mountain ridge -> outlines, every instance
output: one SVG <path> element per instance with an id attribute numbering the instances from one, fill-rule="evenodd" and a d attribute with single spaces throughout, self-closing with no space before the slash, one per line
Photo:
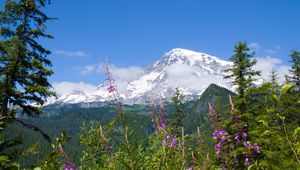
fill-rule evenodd
<path id="1" fill-rule="evenodd" d="M 231 89 L 231 87 L 223 78 L 225 74 L 224 71 L 232 66 L 232 62 L 222 60 L 217 57 L 203 53 L 185 49 L 175 48 L 170 51 L 163 54 L 161 58 L 153 63 L 148 68 L 144 68 L 143 74 L 134 80 L 126 83 L 126 88 L 122 91 L 118 91 L 120 98 L 123 102 L 128 104 L 139 103 L 148 103 L 152 99 L 157 100 L 161 99 L 168 100 L 173 95 L 175 87 L 179 87 L 182 93 L 189 98 L 199 97 L 208 86 L 213 83 L 223 87 Z M 85 91 L 74 92 L 60 96 L 56 99 L 52 98 L 48 99 L 46 105 L 57 103 L 71 104 L 78 103 L 103 102 L 112 101 L 111 95 L 107 90 L 105 83 L 97 85 L 97 89 L 93 92 L 83 92 Z"/>

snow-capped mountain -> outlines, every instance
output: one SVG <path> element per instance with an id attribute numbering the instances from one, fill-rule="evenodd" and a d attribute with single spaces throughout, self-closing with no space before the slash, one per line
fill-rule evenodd
<path id="1" fill-rule="evenodd" d="M 142 103 L 149 102 L 151 98 L 154 99 L 169 99 L 174 93 L 175 88 L 178 87 L 185 96 L 198 96 L 212 83 L 214 83 L 224 87 L 230 87 L 229 83 L 223 79 L 225 74 L 224 71 L 232 66 L 232 63 L 227 61 L 222 60 L 217 57 L 202 53 L 184 49 L 176 48 L 164 54 L 161 59 L 155 62 L 143 71 L 143 74 L 134 80 L 125 84 L 126 88 L 122 91 L 119 90 L 119 97 L 126 103 Z M 94 91 L 85 92 L 81 91 L 75 91 L 70 94 L 66 94 L 58 97 L 57 99 L 53 98 L 48 100 L 47 104 L 60 103 L 78 103 L 101 102 L 112 100 L 112 97 L 104 84 L 100 84 Z"/>

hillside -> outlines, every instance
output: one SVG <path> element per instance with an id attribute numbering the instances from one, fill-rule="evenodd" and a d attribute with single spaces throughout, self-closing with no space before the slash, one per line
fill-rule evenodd
<path id="1" fill-rule="evenodd" d="M 73 104 L 71 105 L 52 105 L 45 107 L 43 116 L 38 118 L 26 118 L 25 121 L 33 124 L 41 128 L 41 129 L 52 137 L 59 136 L 62 131 L 66 131 L 67 135 L 71 137 L 70 141 L 66 144 L 66 150 L 72 159 L 78 162 L 81 155 L 79 151 L 82 149 L 79 143 L 79 137 L 80 129 L 83 121 L 87 122 L 92 121 L 98 121 L 105 125 L 117 116 L 115 105 L 104 105 L 101 107 L 96 107 L 88 108 L 84 107 L 80 104 Z M 187 132 L 190 133 L 194 132 L 197 128 L 197 126 L 203 126 L 200 124 L 207 124 L 208 110 L 207 102 L 215 103 L 218 97 L 227 101 L 227 96 L 233 93 L 226 89 L 213 84 L 211 84 L 203 93 L 201 97 L 197 100 L 193 100 L 187 101 L 184 105 L 184 110 L 185 116 L 183 120 L 184 126 Z M 137 105 L 128 105 L 124 107 L 126 113 L 128 117 L 126 118 L 130 121 L 130 125 L 134 130 L 140 140 L 153 133 L 153 125 L 151 121 L 151 108 L 147 105 Z M 11 138 L 23 132 L 25 137 L 23 148 L 25 148 L 31 144 L 38 143 L 42 149 L 37 156 L 28 157 L 22 161 L 25 166 L 38 162 L 44 157 L 46 152 L 49 148 L 49 146 L 45 140 L 41 136 L 41 135 L 27 129 L 21 128 L 21 124 L 14 124 L 7 129 L 6 128 L 5 138 Z M 167 118 L 172 118 L 173 116 L 174 109 L 171 103 L 166 102 L 164 105 L 164 109 L 167 114 Z M 155 107 L 156 112 L 159 112 L 159 106 Z M 209 126 L 208 124 L 207 130 L 209 130 Z"/>

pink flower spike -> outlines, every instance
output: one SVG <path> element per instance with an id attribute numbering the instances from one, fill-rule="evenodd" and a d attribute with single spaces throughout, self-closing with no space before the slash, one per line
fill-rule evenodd
<path id="1" fill-rule="evenodd" d="M 165 134 L 165 138 L 167 139 L 171 138 L 171 135 L 169 134 Z"/>
<path id="2" fill-rule="evenodd" d="M 162 142 L 163 147 L 164 146 L 168 145 L 167 144 L 167 143 L 164 139 Z"/>

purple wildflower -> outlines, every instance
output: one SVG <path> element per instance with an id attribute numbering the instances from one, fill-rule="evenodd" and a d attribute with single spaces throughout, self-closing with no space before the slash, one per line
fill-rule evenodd
<path id="1" fill-rule="evenodd" d="M 167 143 L 164 139 L 162 142 L 163 147 L 164 146 L 168 145 L 167 144 Z"/>
<path id="2" fill-rule="evenodd" d="M 159 119 L 160 124 L 161 123 L 165 123 L 165 119 L 161 117 Z"/>
<path id="3" fill-rule="evenodd" d="M 251 145 L 249 141 L 245 141 L 243 144 L 245 148 L 246 146 L 247 150 L 248 148 L 249 150 Z"/>
<path id="4" fill-rule="evenodd" d="M 114 85 L 109 85 L 107 89 L 109 93 L 113 93 L 116 92 L 116 89 Z"/>
<path id="5" fill-rule="evenodd" d="M 260 151 L 258 146 L 257 143 L 255 143 L 253 144 L 253 148 L 256 152 L 256 153 L 260 154 Z"/>
<path id="6" fill-rule="evenodd" d="M 171 138 L 171 135 L 167 133 L 166 135 L 165 133 L 165 138 L 167 139 Z"/>
<path id="7" fill-rule="evenodd" d="M 162 123 L 160 123 L 159 126 L 160 129 L 165 129 L 166 127 L 166 125 Z"/>
<path id="8" fill-rule="evenodd" d="M 170 143 L 170 147 L 175 147 L 176 145 L 176 143 L 172 142 Z"/>
<path id="9" fill-rule="evenodd" d="M 235 134 L 235 139 L 238 145 L 240 142 L 240 134 L 238 133 Z"/>
<path id="10" fill-rule="evenodd" d="M 222 148 L 222 144 L 221 143 L 217 143 L 216 145 L 215 143 L 215 149 L 221 149 Z"/>
<path id="11" fill-rule="evenodd" d="M 174 136 L 170 144 L 170 147 L 175 147 L 176 145 L 177 140 L 176 136 Z"/>
<path id="12" fill-rule="evenodd" d="M 218 134 L 216 130 L 213 134 L 213 139 L 217 139 L 218 138 Z"/>
<path id="13" fill-rule="evenodd" d="M 175 135 L 172 140 L 172 142 L 175 142 L 176 144 L 177 139 Z"/>
<path id="14" fill-rule="evenodd" d="M 249 135 L 245 132 L 244 133 L 243 131 L 242 136 L 245 140 L 248 136 Z"/>
<path id="15" fill-rule="evenodd" d="M 228 132 L 225 130 L 216 130 L 213 134 L 213 139 L 217 140 L 215 139 L 221 139 L 222 143 L 223 142 L 226 140 L 226 136 L 228 136 Z"/>
<path id="16" fill-rule="evenodd" d="M 250 165 L 250 158 L 247 156 L 246 156 L 244 164 L 247 166 Z"/>
<path id="17" fill-rule="evenodd" d="M 192 170 L 192 167 L 190 167 L 185 170 Z"/>
<path id="18" fill-rule="evenodd" d="M 226 136 L 222 136 L 220 139 L 221 142 L 224 142 L 226 140 Z"/>

